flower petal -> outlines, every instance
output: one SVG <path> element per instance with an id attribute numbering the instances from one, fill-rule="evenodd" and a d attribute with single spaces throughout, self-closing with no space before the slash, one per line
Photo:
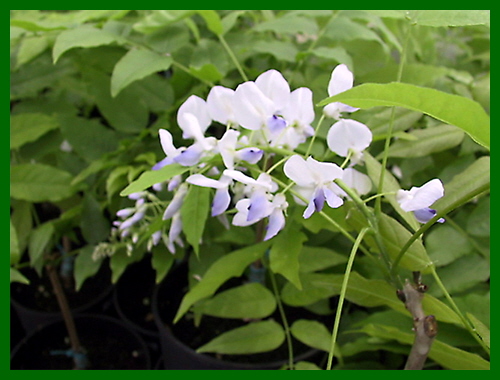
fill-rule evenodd
<path id="1" fill-rule="evenodd" d="M 268 118 L 274 114 L 276 108 L 273 102 L 263 94 L 254 82 L 246 82 L 241 84 L 236 88 L 234 100 L 234 104 L 235 116 L 238 123 L 244 128 L 252 130 L 257 130 L 266 125 Z"/>
<path id="2" fill-rule="evenodd" d="M 192 175 L 186 179 L 186 182 L 191 183 L 191 184 L 203 187 L 208 187 L 218 189 L 226 189 L 228 186 L 228 184 L 214 179 L 209 178 L 201 174 L 194 174 Z"/>
<path id="3" fill-rule="evenodd" d="M 284 172 L 287 177 L 293 181 L 300 187 L 307 187 L 311 186 L 315 183 L 315 179 L 311 171 L 310 171 L 308 163 L 299 155 L 293 155 L 288 159 L 284 165 Z"/>
<path id="4" fill-rule="evenodd" d="M 283 110 L 287 104 L 289 100 L 290 92 L 290 88 L 288 83 L 281 73 L 276 70 L 272 69 L 263 73 L 256 78 L 255 83 L 265 96 L 273 102 L 275 106 L 275 110 L 273 110 L 273 113 L 277 111 Z"/>
<path id="5" fill-rule="evenodd" d="M 271 214 L 268 219 L 268 223 L 266 227 L 266 233 L 264 239 L 264 241 L 268 240 L 275 236 L 280 231 L 284 228 L 286 220 L 284 215 L 282 211 L 278 209 L 275 209 Z"/>
<path id="6" fill-rule="evenodd" d="M 436 210 L 428 208 L 422 208 L 424 209 L 419 209 L 414 211 L 414 214 L 417 220 L 421 223 L 426 223 L 433 218 L 436 214 Z M 442 218 L 440 218 L 436 221 L 439 223 L 444 223 L 446 219 Z"/>
<path id="7" fill-rule="evenodd" d="M 345 64 L 339 64 L 333 69 L 331 76 L 328 86 L 328 92 L 329 96 L 333 96 L 350 89 L 353 87 L 354 78 L 352 73 Z"/>
<path id="8" fill-rule="evenodd" d="M 189 127 L 184 117 L 186 113 L 192 114 L 196 119 L 198 124 L 198 128 L 201 132 L 202 135 L 211 123 L 211 118 L 208 112 L 208 109 L 205 100 L 195 95 L 191 95 L 179 108 L 177 115 L 177 122 L 180 127 L 184 132 L 186 134 Z M 189 136 L 183 138 L 194 138 Z"/>
<path id="9" fill-rule="evenodd" d="M 234 99 L 235 91 L 229 88 L 221 86 L 214 86 L 210 91 L 207 97 L 207 109 L 209 114 L 212 119 L 220 123 L 225 125 L 235 120 L 234 113 Z"/>
<path id="10" fill-rule="evenodd" d="M 345 157 L 347 156 L 350 149 L 351 149 L 357 152 L 361 152 L 369 146 L 372 140 L 372 132 L 367 126 L 357 121 L 348 119 L 342 119 L 331 126 L 327 136 L 327 143 L 329 148 L 334 152 L 340 156 Z"/>
<path id="11" fill-rule="evenodd" d="M 177 150 L 173 144 L 173 139 L 171 134 L 168 130 L 162 129 L 160 129 L 159 132 L 160 143 L 165 154 L 168 157 L 174 158 L 177 154 Z"/>
<path id="12" fill-rule="evenodd" d="M 442 182 L 438 179 L 434 179 L 419 187 L 412 187 L 409 191 L 399 190 L 396 195 L 397 200 L 404 211 L 413 211 L 426 208 L 432 205 L 433 203 L 444 195 L 444 188 Z"/>
<path id="13" fill-rule="evenodd" d="M 225 188 L 221 188 L 217 190 L 213 199 L 212 206 L 211 215 L 213 216 L 217 216 L 225 212 L 229 206 L 231 199 L 228 188 L 226 186 Z"/>

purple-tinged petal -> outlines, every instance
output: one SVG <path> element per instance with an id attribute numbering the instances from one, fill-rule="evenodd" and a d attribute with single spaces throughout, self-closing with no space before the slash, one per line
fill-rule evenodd
<path id="1" fill-rule="evenodd" d="M 262 128 L 266 123 L 269 117 L 273 115 L 276 110 L 273 102 L 263 94 L 254 82 L 246 82 L 241 84 L 236 88 L 234 102 L 235 116 L 238 123 L 244 128 L 252 130 L 257 130 Z"/>
<path id="2" fill-rule="evenodd" d="M 125 218 L 133 214 L 136 210 L 136 209 L 131 207 L 129 208 L 122 209 L 116 212 L 116 215 L 121 218 Z"/>
<path id="3" fill-rule="evenodd" d="M 169 157 L 165 157 L 164 159 L 156 163 L 152 168 L 152 170 L 158 170 L 162 168 L 167 165 L 171 164 L 175 161 L 173 159 Z"/>
<path id="4" fill-rule="evenodd" d="M 280 209 L 275 209 L 271 214 L 269 217 L 267 226 L 266 227 L 266 234 L 264 238 L 264 241 L 268 240 L 277 235 L 279 231 L 280 231 L 284 228 L 285 224 L 285 217 L 283 213 Z"/>
<path id="5" fill-rule="evenodd" d="M 248 222 L 254 222 L 268 216 L 271 211 L 272 211 L 271 204 L 266 197 L 265 194 L 258 193 L 254 193 L 250 199 L 250 204 L 248 208 L 248 212 L 247 219 Z"/>
<path id="6" fill-rule="evenodd" d="M 167 207 L 165 211 L 162 219 L 165 220 L 172 218 L 180 209 L 184 198 L 187 193 L 188 189 L 188 185 L 186 184 L 182 184 L 178 189 L 173 198 Z"/>
<path id="7" fill-rule="evenodd" d="M 213 199 L 212 206 L 211 215 L 213 216 L 217 216 L 225 212 L 229 206 L 231 199 L 228 188 L 226 187 L 227 188 L 222 188 L 217 190 Z"/>
<path id="8" fill-rule="evenodd" d="M 405 211 L 413 211 L 426 208 L 432 205 L 433 203 L 444 195 L 444 188 L 442 182 L 438 179 L 434 179 L 419 187 L 412 187 L 409 191 L 401 190 L 397 190 L 396 198 L 401 207 Z"/>
<path id="9" fill-rule="evenodd" d="M 428 208 L 424 208 L 422 209 L 414 210 L 413 212 L 417 220 L 421 223 L 426 223 L 434 217 L 437 213 L 437 211 L 433 209 Z M 444 223 L 446 219 L 442 218 L 440 218 L 436 221 L 439 223 Z"/>
<path id="10" fill-rule="evenodd" d="M 236 157 L 240 160 L 242 160 L 252 164 L 259 162 L 262 157 L 264 152 L 260 149 L 256 148 L 244 148 L 236 152 Z"/>
<path id="11" fill-rule="evenodd" d="M 173 138 L 171 134 L 168 130 L 162 129 L 160 129 L 159 132 L 160 143 L 164 152 L 166 156 L 172 158 L 176 156 L 177 154 L 177 150 L 173 144 Z"/>
<path id="12" fill-rule="evenodd" d="M 279 116 L 273 115 L 267 119 L 267 126 L 269 130 L 272 134 L 278 134 L 280 133 L 286 128 L 287 124 L 286 120 Z"/>
<path id="13" fill-rule="evenodd" d="M 186 182 L 199 186 L 204 187 L 208 187 L 218 189 L 227 189 L 228 185 L 227 181 L 223 182 L 209 178 L 201 174 L 194 174 L 192 175 L 186 179 Z"/>
<path id="14" fill-rule="evenodd" d="M 316 209 L 316 207 L 314 197 L 309 203 L 304 212 L 303 215 L 304 218 L 307 219 L 313 214 Z"/>
<path id="15" fill-rule="evenodd" d="M 343 200 L 329 188 L 326 188 L 322 191 L 324 191 L 324 195 L 328 205 L 332 208 L 336 208 L 340 207 L 343 203 Z"/>
<path id="16" fill-rule="evenodd" d="M 194 144 L 189 147 L 183 151 L 177 156 L 174 159 L 175 162 L 178 163 L 183 166 L 192 166 L 198 163 L 202 155 L 203 151 L 199 145 L 195 144 Z"/>

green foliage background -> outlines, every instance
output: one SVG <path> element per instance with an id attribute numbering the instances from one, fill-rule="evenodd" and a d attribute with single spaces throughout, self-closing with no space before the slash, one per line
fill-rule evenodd
<path id="1" fill-rule="evenodd" d="M 106 10 L 55 11 L 23 10 L 11 11 L 10 99 L 11 213 L 10 235 L 11 280 L 26 281 L 18 269 L 27 264 L 41 271 L 45 255 L 64 236 L 69 236 L 78 248 L 75 276 L 78 287 L 103 264 L 112 266 L 114 282 L 131 262 L 141 259 L 147 252 L 144 235 L 130 257 L 120 246 L 109 260 L 91 261 L 93 248 L 108 238 L 114 213 L 130 203 L 124 196 L 187 170 L 174 166 L 150 173 L 151 166 L 164 157 L 158 139 L 159 128 L 169 129 L 179 145 L 182 141 L 175 119 L 178 107 L 193 93 L 204 98 L 215 83 L 231 88 L 271 68 L 280 70 L 293 88 L 305 86 L 313 90 L 315 104 L 324 104 L 331 70 L 343 62 L 355 73 L 355 88 L 334 98 L 362 109 L 352 116 L 369 126 L 375 138 L 366 161 L 367 172 L 376 184 L 392 106 L 395 105 L 394 140 L 389 149 L 389 168 L 399 167 L 403 175 L 387 174 L 382 190 L 389 191 L 417 186 L 436 176 L 444 182 L 447 196 L 436 204 L 437 210 L 448 210 L 447 223 L 435 226 L 424 235 L 422 253 L 411 251 L 400 264 L 407 270 L 424 270 L 432 262 L 448 292 L 489 348 L 489 252 L 490 222 L 489 173 L 490 49 L 489 11 L 365 11 L 295 10 L 284 11 Z M 354 307 L 343 319 L 338 369 L 391 369 L 399 366 L 412 341 L 411 321 L 402 304 L 365 255 L 356 259 L 346 298 Z M 299 249 L 295 254 L 276 243 L 271 248 L 271 268 L 288 280 L 281 283 L 281 297 L 286 304 L 305 306 L 323 315 L 331 312 L 325 298 L 338 295 L 350 244 L 316 215 L 307 221 L 296 219 L 285 232 Z M 267 244 L 251 249 L 252 257 L 241 253 L 254 239 L 254 231 L 224 231 L 214 223 L 201 221 L 184 233 L 200 258 L 193 266 L 211 285 L 192 289 L 178 313 L 185 312 L 196 303 L 200 313 L 209 314 L 222 301 L 212 297 L 219 286 L 266 252 Z M 423 276 L 430 287 L 427 307 L 440 318 L 440 333 L 430 355 L 429 369 L 489 369 L 488 357 L 451 308 L 432 276 Z M 315 348 L 329 350 L 329 332 L 319 322 L 299 321 L 291 327 L 294 337 Z M 405 226 L 418 227 L 408 215 L 397 211 L 395 200 L 388 197 L 383 209 L 392 216 L 386 222 L 386 235 L 402 228 L 395 238 L 410 235 Z M 184 250 L 172 257 L 164 246 L 152 249 L 152 261 L 159 282 L 167 273 L 174 260 L 184 256 Z M 329 125 L 324 123 L 311 153 L 319 160 L 335 160 L 324 144 Z M 330 210 L 331 217 L 350 230 L 359 230 L 363 222 L 353 211 L 345 222 L 345 210 Z M 57 219 L 42 220 L 37 210 L 41 202 L 55 205 L 61 213 Z M 230 336 L 228 346 L 218 341 L 200 351 L 241 352 L 241 345 L 231 348 L 237 338 Z M 398 63 L 402 56 L 405 61 L 400 83 L 392 83 L 398 78 Z M 186 204 L 183 213 L 201 212 L 197 204 Z M 201 202 L 208 194 L 197 189 L 190 196 Z M 292 272 L 283 257 L 298 264 Z M 225 295 L 237 306 L 238 295 Z M 282 340 L 280 333 L 273 329 L 272 339 Z M 201 233 L 205 243 L 197 246 Z"/>

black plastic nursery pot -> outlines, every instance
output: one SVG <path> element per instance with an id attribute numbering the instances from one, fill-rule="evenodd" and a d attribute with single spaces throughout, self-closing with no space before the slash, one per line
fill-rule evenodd
<path id="1" fill-rule="evenodd" d="M 38 329 L 42 326 L 50 322 L 56 321 L 61 318 L 61 313 L 49 279 L 47 275 L 40 276 L 31 268 L 22 269 L 22 272 L 30 281 L 28 285 L 15 282 L 11 283 L 10 292 L 11 305 L 13 306 L 26 333 L 27 334 Z M 110 297 L 113 286 L 111 283 L 111 272 L 108 265 L 102 265 L 97 274 L 86 280 L 79 291 L 75 291 L 71 285 L 65 286 L 63 280 L 62 282 L 66 297 L 69 305 L 73 313 L 89 313 L 93 312 L 98 313 L 103 311 L 110 303 Z"/>
<path id="2" fill-rule="evenodd" d="M 149 257 L 136 263 L 129 265 L 116 284 L 113 291 L 113 303 L 120 319 L 129 327 L 141 335 L 145 341 L 149 348 L 153 361 L 159 358 L 160 352 L 159 332 L 154 319 L 152 308 L 152 300 L 154 291 L 156 284 L 155 279 L 157 274 L 152 267 L 150 258 Z"/>
<path id="3" fill-rule="evenodd" d="M 143 339 L 134 331 L 130 329 L 122 322 L 114 318 L 104 316 L 87 314 L 75 316 L 75 324 L 82 347 L 86 350 L 87 357 L 89 364 L 86 369 L 131 369 L 150 369 L 151 363 L 148 349 Z M 67 331 L 64 322 L 60 320 L 48 324 L 26 336 L 15 348 L 11 355 L 11 369 L 36 370 L 50 369 L 54 370 L 61 369 L 74 369 L 74 360 L 65 354 L 70 347 Z"/>
<path id="4" fill-rule="evenodd" d="M 196 352 L 196 348 L 206 343 L 221 333 L 243 325 L 244 321 L 204 316 L 199 327 L 195 327 L 192 320 L 184 317 L 174 325 L 172 322 L 182 299 L 187 289 L 187 266 L 181 265 L 171 272 L 162 283 L 156 287 L 153 299 L 153 309 L 155 321 L 158 329 L 162 351 L 162 360 L 165 369 L 188 370 L 263 370 L 280 369 L 288 364 L 288 351 L 285 343 L 275 351 L 249 355 L 214 355 Z M 293 342 L 298 346 L 293 348 L 296 353 L 295 361 L 310 360 L 318 355 L 319 351 L 310 348 L 298 342 Z"/>

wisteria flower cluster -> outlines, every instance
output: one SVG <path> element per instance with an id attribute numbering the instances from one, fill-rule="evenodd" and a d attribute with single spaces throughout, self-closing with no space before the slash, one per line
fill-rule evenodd
<path id="1" fill-rule="evenodd" d="M 354 167 L 363 165 L 363 151 L 372 143 L 372 134 L 369 128 L 361 122 L 343 117 L 343 113 L 351 113 L 358 110 L 342 103 L 331 103 L 324 107 L 322 116 L 335 119 L 326 136 L 327 146 L 335 155 L 346 158 L 342 166 L 332 162 L 321 162 L 310 156 L 304 157 L 296 152 L 297 148 L 316 133 L 311 124 L 315 118 L 312 90 L 303 87 L 292 90 L 283 75 L 275 70 L 268 70 L 252 81 L 243 82 L 235 90 L 221 86 L 213 87 L 205 100 L 193 94 L 179 108 L 176 118 L 184 139 L 192 142 L 189 146 L 175 147 L 171 133 L 163 128 L 159 132 L 160 144 L 166 156 L 152 168 L 157 170 L 167 165 L 176 164 L 190 168 L 190 174 L 184 178 L 179 174 L 168 181 L 167 188 L 174 194 L 163 214 L 163 220 L 171 220 L 169 233 L 164 235 L 163 240 L 170 251 L 175 252 L 174 244 L 183 245 L 180 235 L 182 230 L 181 206 L 190 186 L 200 186 L 215 189 L 210 214 L 228 225 L 228 210 L 234 206 L 231 223 L 236 226 L 249 226 L 259 222 L 266 222 L 264 240 L 272 239 L 285 227 L 288 203 L 286 194 L 290 191 L 296 204 L 305 206 L 302 217 L 307 218 L 323 209 L 325 203 L 332 208 L 339 208 L 348 196 L 336 181 L 340 180 L 359 195 L 368 194 L 372 189 L 371 178 Z M 419 222 L 426 223 L 437 213 L 428 207 L 444 194 L 441 180 L 435 179 L 420 188 L 413 188 L 409 191 L 401 190 L 397 193 L 397 199 L 403 210 L 413 212 Z M 122 220 L 114 223 L 122 238 L 131 235 L 143 219 L 152 195 L 146 191 L 128 196 L 136 201 L 135 207 L 120 210 L 117 214 Z M 333 69 L 327 92 L 331 96 L 352 88 L 354 79 L 346 65 L 342 64 Z M 221 139 L 206 135 L 207 130 L 214 122 L 226 127 Z M 283 173 L 291 181 L 285 184 L 273 177 L 272 172 L 283 162 Z M 149 245 L 157 245 L 162 239 L 162 231 L 156 231 L 151 237 Z M 155 184 L 154 189 L 160 188 L 163 184 Z"/>

